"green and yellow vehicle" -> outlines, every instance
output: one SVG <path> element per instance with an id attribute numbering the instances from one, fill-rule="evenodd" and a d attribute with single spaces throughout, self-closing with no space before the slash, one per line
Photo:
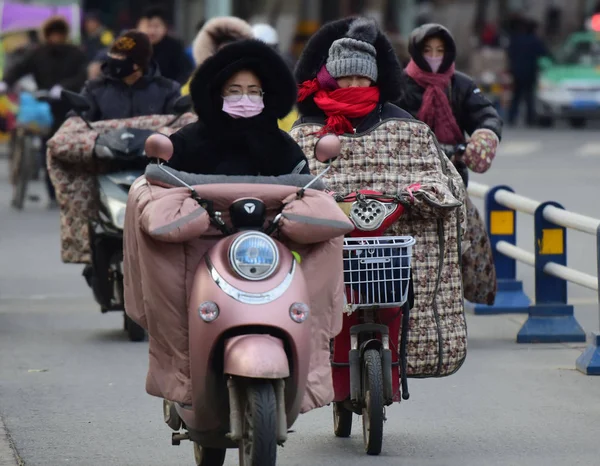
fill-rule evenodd
<path id="1" fill-rule="evenodd" d="M 551 126 L 556 119 L 566 119 L 574 127 L 584 127 L 588 119 L 600 119 L 600 32 L 590 31 L 573 33 L 560 48 L 554 59 L 546 58 L 540 59 L 540 73 L 536 98 L 536 110 L 539 122 L 543 126 Z"/>

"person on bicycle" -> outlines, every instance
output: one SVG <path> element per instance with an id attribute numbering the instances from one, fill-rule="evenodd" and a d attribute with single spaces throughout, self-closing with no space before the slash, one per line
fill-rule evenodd
<path id="1" fill-rule="evenodd" d="M 37 84 L 39 90 L 50 90 L 51 105 L 54 122 L 50 133 L 44 142 L 46 142 L 63 123 L 70 109 L 68 105 L 60 100 L 62 89 L 79 92 L 85 82 L 87 73 L 86 68 L 87 60 L 85 55 L 79 48 L 69 42 L 70 27 L 65 19 L 59 16 L 52 17 L 45 22 L 42 28 L 42 32 L 45 42 L 36 47 L 24 58 L 6 71 L 3 83 L 0 83 L 0 91 L 12 86 L 24 76 L 32 74 Z M 54 189 L 46 171 L 46 185 L 51 207 L 56 206 L 56 198 Z"/>
<path id="2" fill-rule="evenodd" d="M 205 174 L 274 176 L 293 173 L 309 174 L 306 157 L 300 148 L 287 133 L 278 128 L 278 118 L 287 115 L 295 103 L 297 92 L 293 77 L 286 64 L 279 54 L 266 44 L 256 40 L 240 40 L 225 46 L 202 64 L 195 73 L 190 85 L 190 93 L 198 119 L 170 136 L 173 147 L 173 155 L 168 164 L 173 168 L 190 173 Z"/>
<path id="3" fill-rule="evenodd" d="M 452 154 L 457 145 L 467 143 L 462 160 L 469 169 L 477 173 L 484 173 L 489 169 L 496 154 L 502 133 L 503 123 L 492 103 L 485 97 L 470 77 L 455 70 L 456 48 L 455 42 L 449 30 L 438 24 L 425 24 L 414 30 L 409 38 L 409 52 L 412 58 L 404 72 L 404 95 L 396 102 L 416 117 L 430 126 L 444 150 Z M 493 304 L 496 292 L 496 277 L 491 248 L 485 227 L 477 209 L 467 196 L 467 211 L 469 227 L 465 237 L 472 246 L 463 252 L 462 271 L 465 297 L 473 303 Z M 469 173 L 461 173 L 465 180 Z M 468 143 L 465 134 L 470 136 Z"/>
<path id="4" fill-rule="evenodd" d="M 130 30 L 118 37 L 110 48 L 107 61 L 103 66 L 103 72 L 102 76 L 86 83 L 81 93 L 90 103 L 91 109 L 83 114 L 89 121 L 108 120 L 158 114 L 167 114 L 172 113 L 174 103 L 180 95 L 180 87 L 179 83 L 162 76 L 156 64 L 152 59 L 152 46 L 147 35 L 142 32 Z"/>
<path id="5" fill-rule="evenodd" d="M 478 173 L 486 172 L 490 167 L 501 137 L 503 123 L 492 103 L 487 99 L 469 76 L 455 70 L 456 50 L 455 42 L 449 30 L 438 24 L 426 24 L 412 31 L 409 41 L 409 52 L 412 59 L 404 71 L 403 96 L 396 103 L 420 120 L 429 125 L 442 145 L 453 147 L 466 142 L 465 134 L 471 135 L 464 156 L 464 161 L 471 170 Z"/>
<path id="6" fill-rule="evenodd" d="M 391 42 L 374 20 L 361 17 L 341 19 L 326 24 L 310 38 L 296 66 L 296 81 L 299 86 L 298 109 L 301 116 L 289 133 L 306 153 L 313 175 L 322 170 L 325 157 L 320 157 L 319 145 L 335 139 L 330 134 L 339 135 L 339 150 L 328 153 L 337 157 L 323 179 L 338 202 L 354 195 L 357 203 L 348 212 L 357 225 L 364 221 L 365 230 L 382 226 L 369 223 L 388 209 L 367 201 L 370 190 L 374 199 L 390 199 L 402 208 L 401 217 L 390 221 L 382 235 L 388 237 L 414 237 L 411 268 L 414 291 L 414 304 L 409 312 L 402 311 L 404 316 L 410 316 L 410 325 L 402 324 L 407 336 L 406 358 L 408 364 L 402 376 L 436 377 L 450 374 L 459 367 L 466 354 L 464 345 L 465 321 L 459 256 L 463 241 L 465 188 L 457 171 L 441 149 L 435 136 L 428 126 L 394 103 L 399 100 L 403 91 L 401 67 Z M 351 346 L 351 328 L 360 322 L 355 312 L 344 314 L 342 329 L 333 343 L 333 361 L 346 364 Z M 350 389 L 347 377 L 340 376 L 333 383 Z M 364 443 L 368 451 L 377 451 L 377 445 L 369 440 Z M 345 278 L 356 275 L 347 268 Z M 390 331 L 390 342 L 397 342 Z M 448 353 L 457 359 L 448 361 Z M 393 352 L 400 351 L 395 345 Z"/>

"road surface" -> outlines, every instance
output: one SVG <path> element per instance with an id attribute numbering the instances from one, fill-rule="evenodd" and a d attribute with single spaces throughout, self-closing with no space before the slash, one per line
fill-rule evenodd
<path id="1" fill-rule="evenodd" d="M 170 429 L 162 422 L 161 401 L 145 394 L 144 387 L 147 364 L 147 343 L 128 343 L 119 314 L 101 315 L 81 275 L 81 267 L 61 264 L 59 254 L 58 213 L 31 203 L 21 214 L 10 210 L 5 160 L 0 160 L 0 414 L 7 431 L 0 425 L 0 466 L 18 465 L 8 444 L 14 445 L 20 462 L 28 466 L 143 466 L 194 465 L 191 445 L 170 446 Z M 598 463 L 600 455 L 598 448 L 600 377 L 587 377 L 574 370 L 575 360 L 586 345 L 517 345 L 514 341 L 524 316 L 469 316 L 469 353 L 466 363 L 456 375 L 438 380 L 410 380 L 411 399 L 389 409 L 382 456 L 375 459 L 363 455 L 360 418 L 355 417 L 353 438 L 334 439 L 329 406 L 300 417 L 286 447 L 279 450 L 279 465 L 482 466 L 557 466 Z M 490 174 L 472 178 L 489 185 L 508 184 L 519 193 L 541 200 L 558 200 L 569 209 L 600 218 L 598 178 L 600 171 L 600 135 L 592 131 L 507 131 L 502 152 Z M 569 236 L 570 265 L 595 275 L 594 239 L 574 234 Z M 588 332 L 599 328 L 596 295 L 573 286 L 570 296 L 577 305 L 577 317 Z M 519 216 L 518 244 L 533 251 L 531 219 Z M 532 270 L 525 266 L 518 269 L 528 291 L 533 291 Z M 230 451 L 226 465 L 237 465 L 237 453 Z M 41 183 L 34 188 L 43 195 Z"/>

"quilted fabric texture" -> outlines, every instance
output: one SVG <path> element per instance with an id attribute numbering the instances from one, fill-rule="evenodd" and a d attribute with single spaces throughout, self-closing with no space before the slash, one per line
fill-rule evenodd
<path id="1" fill-rule="evenodd" d="M 385 120 L 368 133 L 341 136 L 342 153 L 326 176 L 330 189 L 342 195 L 362 189 L 371 189 L 395 194 L 416 183 L 422 186 L 414 192 L 415 202 L 401 219 L 388 231 L 387 235 L 411 235 L 417 240 L 413 250 L 413 275 L 415 291 L 415 306 L 411 313 L 408 346 L 408 375 L 412 377 L 442 377 L 457 372 L 466 358 L 467 340 L 460 258 L 463 246 L 463 230 L 466 226 L 465 189 L 459 174 L 442 151 L 427 125 L 413 120 Z M 302 147 L 309 161 L 313 174 L 322 170 L 324 165 L 314 158 L 314 150 L 320 125 L 300 124 L 289 133 Z"/>
<path id="2" fill-rule="evenodd" d="M 56 191 L 57 200 L 60 207 L 61 249 L 61 260 L 66 263 L 91 263 L 90 237 L 88 225 L 89 219 L 97 216 L 97 204 L 95 182 L 96 175 L 107 171 L 107 165 L 93 156 L 95 141 L 100 134 L 113 130 L 127 127 L 156 130 L 168 135 L 197 119 L 193 114 L 185 114 L 173 126 L 165 127 L 168 122 L 173 119 L 173 115 L 161 115 L 138 117 L 126 119 L 99 121 L 93 124 L 95 130 L 90 130 L 80 117 L 70 117 L 48 142 L 47 163 L 50 177 Z"/>

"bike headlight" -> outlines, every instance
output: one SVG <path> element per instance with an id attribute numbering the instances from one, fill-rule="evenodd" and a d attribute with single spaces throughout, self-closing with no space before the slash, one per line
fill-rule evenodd
<path id="1" fill-rule="evenodd" d="M 273 240 L 263 233 L 253 232 L 249 232 L 241 235 L 234 241 L 229 250 L 229 257 L 230 263 L 235 272 L 243 278 L 254 281 L 266 279 L 274 273 L 279 261 L 279 255 L 277 247 Z"/>

